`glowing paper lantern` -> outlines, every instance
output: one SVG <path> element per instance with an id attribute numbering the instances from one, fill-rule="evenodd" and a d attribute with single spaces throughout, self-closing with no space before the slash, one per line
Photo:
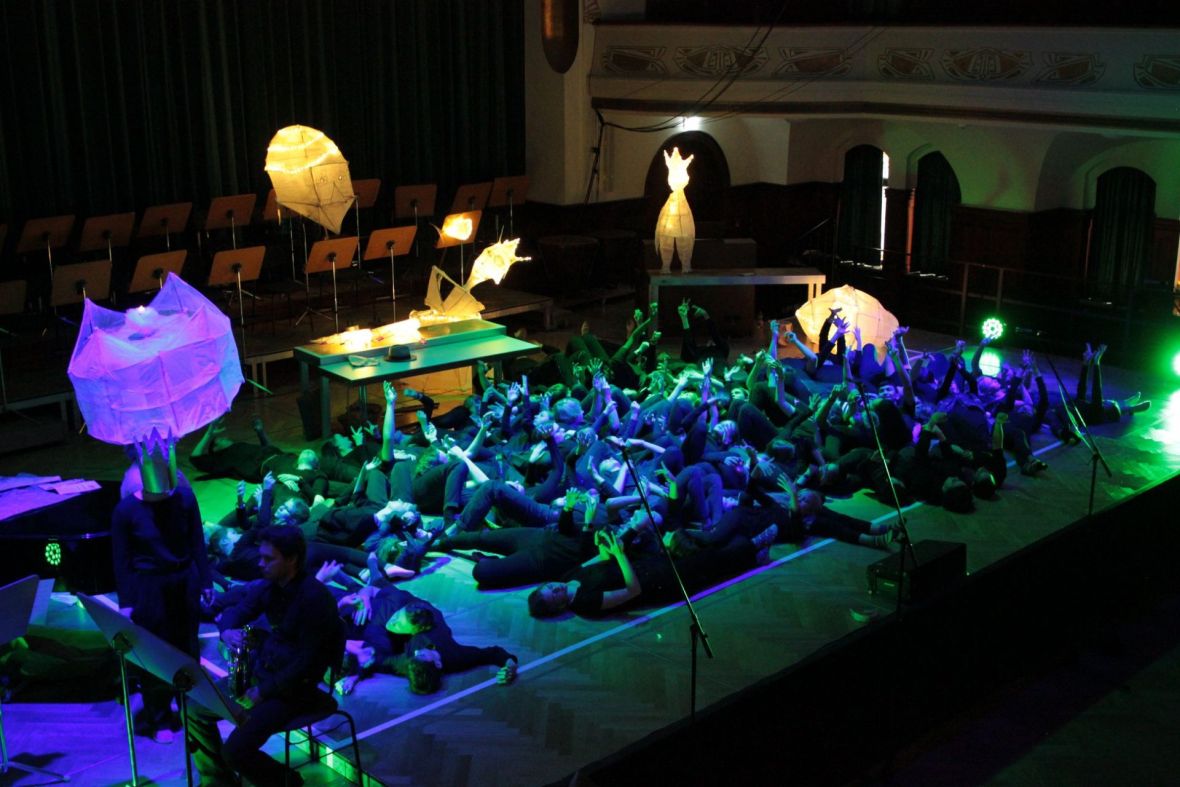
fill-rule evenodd
<path id="1" fill-rule="evenodd" d="M 898 327 L 899 321 L 874 297 L 849 285 L 831 289 L 802 305 L 795 313 L 796 324 L 812 339 L 817 341 L 824 322 L 829 316 L 831 308 L 841 308 L 839 316 L 848 322 L 850 330 L 859 327 L 864 344 L 874 344 L 879 350 Z"/>
<path id="2" fill-rule="evenodd" d="M 473 229 L 473 222 L 470 217 L 460 214 L 449 216 L 444 222 L 441 233 L 461 243 L 467 241 L 471 236 Z"/>
<path id="3" fill-rule="evenodd" d="M 334 233 L 340 232 L 342 222 L 355 200 L 348 164 L 333 141 L 321 131 L 305 126 L 295 125 L 279 129 L 268 146 L 265 168 L 271 179 L 278 203 L 294 212 L 312 220 Z"/>
<path id="4" fill-rule="evenodd" d="M 687 160 L 681 157 L 678 148 L 674 148 L 671 156 L 664 152 L 665 163 L 668 169 L 668 184 L 672 191 L 658 216 L 655 237 L 655 243 L 661 259 L 663 273 L 670 272 L 674 251 L 678 254 L 684 272 L 691 272 L 691 260 L 695 239 L 695 223 L 684 190 L 689 182 L 688 167 L 694 156 L 690 155 Z"/>
<path id="5" fill-rule="evenodd" d="M 530 260 L 530 257 L 519 257 L 516 253 L 520 240 L 516 239 L 503 241 L 488 246 L 476 259 L 469 274 L 465 287 L 469 291 L 477 285 L 485 281 L 490 280 L 499 285 L 511 266 L 516 262 Z"/>
<path id="6" fill-rule="evenodd" d="M 93 438 L 125 446 L 148 439 L 153 430 L 176 439 L 204 427 L 228 410 L 244 378 L 228 317 L 178 276 L 169 276 L 151 304 L 121 312 L 105 309 L 87 299 L 78 337 L 68 368 L 80 411 Z"/>

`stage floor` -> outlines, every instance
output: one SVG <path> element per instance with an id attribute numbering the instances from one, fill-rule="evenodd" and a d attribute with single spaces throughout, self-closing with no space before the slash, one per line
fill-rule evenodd
<path id="1" fill-rule="evenodd" d="M 529 618 L 523 601 L 528 589 L 490 593 L 476 591 L 470 575 L 471 562 L 459 557 L 443 557 L 405 587 L 444 610 L 459 642 L 502 645 L 520 657 L 519 680 L 511 687 L 496 686 L 491 668 L 447 677 L 442 692 L 425 698 L 408 693 L 404 680 L 380 676 L 364 682 L 342 704 L 357 717 L 367 771 L 383 785 L 525 785 L 551 783 L 689 715 L 689 619 L 680 604 L 601 620 Z M 698 708 L 704 709 L 839 642 L 867 624 L 893 614 L 894 599 L 868 595 L 864 570 L 884 553 L 828 540 L 815 540 L 800 547 L 775 546 L 770 564 L 700 596 L 698 610 L 717 658 L 699 661 Z M 1035 479 L 1013 470 L 995 501 L 981 501 L 973 514 L 958 515 L 919 504 L 905 511 L 912 538 L 966 542 L 969 572 L 978 571 L 1071 524 L 1086 513 L 1090 476 L 1089 453 L 1082 447 L 1061 447 L 1044 431 L 1033 441 L 1036 452 L 1050 467 Z M 1114 477 L 1099 473 L 1094 506 L 1099 510 L 1180 470 L 1180 394 L 1174 383 L 1111 367 L 1104 372 L 1108 396 L 1125 396 L 1139 389 L 1155 406 L 1130 421 L 1096 430 Z M 75 757 L 31 761 L 54 770 L 70 769 L 75 784 L 113 784 L 129 774 L 118 707 L 108 703 L 54 706 L 56 718 L 102 718 L 88 727 L 113 741 L 94 762 L 82 763 Z M 70 733 L 31 706 L 21 706 L 19 699 L 5 706 L 10 753 L 64 751 Z M 143 744 L 158 750 L 154 773 L 141 757 L 141 772 L 160 783 L 181 784 L 174 748 Z M 892 511 L 864 494 L 831 503 L 836 509 L 868 519 L 891 519 Z M 229 482 L 196 482 L 203 508 L 219 510 L 233 495 Z M 294 405 L 288 393 L 255 405 L 269 422 L 289 422 Z M 914 333 L 914 349 L 946 347 L 948 338 Z M 1060 358 L 1057 366 L 1069 385 L 1076 379 L 1077 363 Z M 276 435 L 282 444 L 297 447 L 296 425 Z M 234 413 L 235 429 L 244 430 L 252 413 Z M 22 469 L 37 473 L 40 451 Z M 25 724 L 36 724 L 36 735 L 21 734 Z M 42 783 L 24 776 L 13 784 Z"/>

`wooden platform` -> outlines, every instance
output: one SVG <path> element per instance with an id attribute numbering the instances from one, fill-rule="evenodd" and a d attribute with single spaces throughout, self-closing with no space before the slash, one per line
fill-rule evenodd
<path id="1" fill-rule="evenodd" d="M 687 616 L 678 605 L 594 621 L 573 618 L 535 621 L 526 614 L 523 591 L 477 592 L 466 559 L 441 556 L 428 571 L 405 586 L 443 609 L 460 642 L 502 645 L 520 657 L 520 678 L 514 687 L 497 687 L 491 668 L 445 678 L 443 692 L 426 698 L 409 694 L 403 680 L 382 676 L 364 682 L 342 704 L 358 718 L 367 770 L 385 785 L 518 785 L 567 783 L 573 773 L 684 720 L 688 712 L 690 662 Z M 837 660 L 871 633 L 892 627 L 893 600 L 868 595 L 864 569 L 884 553 L 818 539 L 799 548 L 780 545 L 772 551 L 772 563 L 700 596 L 698 608 L 717 658 L 700 662 L 698 705 L 706 715 L 725 709 L 735 696 L 799 665 Z M 1085 516 L 1090 475 L 1089 454 L 1081 448 L 1059 446 L 1043 432 L 1033 445 L 1050 470 L 1035 479 L 1013 473 L 995 501 L 980 502 L 975 513 L 963 516 L 919 504 L 905 512 L 912 536 L 966 542 L 969 573 L 984 576 L 995 567 L 1017 561 Z M 1099 429 L 1099 443 L 1116 475 L 1098 480 L 1096 502 L 1101 510 L 1180 470 L 1180 394 L 1171 383 L 1109 368 L 1105 374 L 1108 395 L 1127 395 L 1141 389 L 1155 407 L 1131 421 Z M 99 780 L 72 779 L 76 784 L 108 784 L 126 775 L 126 761 L 113 748 L 84 771 Z M 861 494 L 832 506 L 867 519 L 892 518 L 889 508 Z M 198 497 L 214 511 L 230 487 L 197 483 Z M 33 739 L 10 751 L 58 751 L 47 738 Z M 21 718 L 16 705 L 5 707 L 11 737 Z M 146 774 L 167 784 L 179 784 L 173 771 Z M 1068 383 L 1077 367 L 1058 361 Z M 833 697 L 852 702 L 832 684 Z M 110 724 L 118 717 L 103 710 Z M 78 712 L 95 713 L 89 704 Z"/>

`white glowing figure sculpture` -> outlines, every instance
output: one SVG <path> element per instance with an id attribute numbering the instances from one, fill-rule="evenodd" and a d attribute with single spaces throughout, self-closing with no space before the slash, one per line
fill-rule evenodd
<path id="1" fill-rule="evenodd" d="M 664 152 L 665 163 L 668 169 L 668 184 L 672 191 L 661 210 L 656 224 L 655 241 L 661 261 L 661 273 L 670 273 L 674 251 L 678 255 L 684 272 L 691 272 L 691 260 L 695 239 L 695 223 L 684 190 L 689 182 L 688 167 L 695 156 L 690 155 L 687 159 L 681 158 L 678 148 L 674 148 L 671 156 Z"/>
<path id="2" fill-rule="evenodd" d="M 425 299 L 426 311 L 412 313 L 414 317 L 428 323 L 478 318 L 485 307 L 470 292 L 477 285 L 490 279 L 498 285 L 514 263 L 532 258 L 517 256 L 516 252 L 520 239 L 513 239 L 492 244 L 481 253 L 474 263 L 465 283 L 461 285 L 436 266 L 432 268 Z M 442 297 L 442 285 L 444 279 L 453 286 L 446 297 Z"/>
<path id="3" fill-rule="evenodd" d="M 499 285 L 511 266 L 517 262 L 530 260 L 530 257 L 519 257 L 516 253 L 520 239 L 502 241 L 488 246 L 477 258 L 474 262 L 464 288 L 469 291 L 475 286 L 485 281 L 492 280 L 495 284 Z"/>
<path id="4" fill-rule="evenodd" d="M 279 129 L 268 146 L 265 168 L 271 179 L 278 203 L 296 213 L 312 220 L 334 233 L 339 233 L 344 218 L 356 199 L 353 189 L 347 162 L 334 142 L 321 131 L 305 126 L 295 125 Z"/>

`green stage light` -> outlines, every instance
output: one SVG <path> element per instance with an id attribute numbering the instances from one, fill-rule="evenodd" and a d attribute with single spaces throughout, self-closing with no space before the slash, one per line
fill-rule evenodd
<path id="1" fill-rule="evenodd" d="M 55 541 L 51 541 L 46 544 L 44 554 L 45 560 L 48 565 L 55 567 L 60 565 L 62 557 L 62 552 L 60 544 Z"/>
<path id="2" fill-rule="evenodd" d="M 981 331 L 983 337 L 993 341 L 1000 339 L 1004 332 L 1004 324 L 999 318 L 993 317 L 989 317 L 982 322 Z"/>
<path id="3" fill-rule="evenodd" d="M 1178 376 L 1180 376 L 1180 352 L 1177 352 L 1172 359 L 1172 369 L 1174 373 Z"/>

